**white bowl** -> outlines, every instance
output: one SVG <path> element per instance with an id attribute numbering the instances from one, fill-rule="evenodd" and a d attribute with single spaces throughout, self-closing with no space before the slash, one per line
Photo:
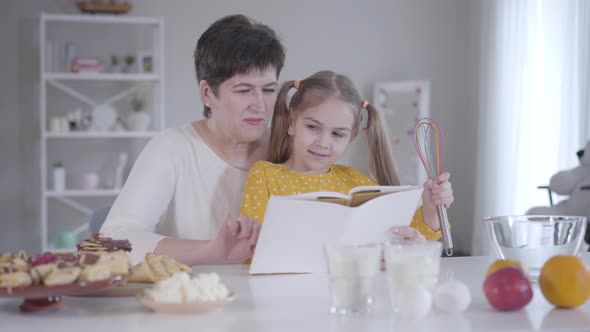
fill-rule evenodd
<path id="1" fill-rule="evenodd" d="M 138 301 L 148 308 L 156 312 L 171 314 L 196 314 L 210 312 L 221 308 L 235 299 L 235 295 L 232 293 L 227 297 L 225 299 L 213 301 L 195 301 L 183 303 L 157 302 L 149 298 L 142 293 L 137 295 Z"/>

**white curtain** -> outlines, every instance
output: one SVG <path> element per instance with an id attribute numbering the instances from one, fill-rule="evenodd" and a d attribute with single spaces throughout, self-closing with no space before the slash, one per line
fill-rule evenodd
<path id="1" fill-rule="evenodd" d="M 489 254 L 489 242 L 482 223 L 483 216 L 522 214 L 532 206 L 549 205 L 547 193 L 535 187 L 548 183 L 550 176 L 558 171 L 576 166 L 578 161 L 575 154 L 590 138 L 590 73 L 588 64 L 590 37 L 590 0 L 501 0 L 489 1 L 481 0 L 480 5 L 480 53 L 479 69 L 480 89 L 479 93 L 478 154 L 475 215 L 472 254 Z"/>

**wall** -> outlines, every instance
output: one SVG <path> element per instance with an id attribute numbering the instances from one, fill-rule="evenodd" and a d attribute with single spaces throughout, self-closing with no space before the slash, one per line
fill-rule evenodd
<path id="1" fill-rule="evenodd" d="M 0 253 L 16 247 L 21 241 L 21 227 L 19 223 L 22 217 L 22 211 L 21 207 L 22 201 L 21 174 L 21 155 L 19 149 L 19 129 L 20 119 L 18 103 L 18 53 L 12 48 L 18 45 L 18 34 L 15 33 L 19 15 L 15 11 L 13 7 L 8 7 L 7 11 L 3 10 L 0 19 L 0 42 L 3 48 L 0 64 L 0 71 L 2 75 L 0 82 L 0 117 L 0 155 L 2 156 L 0 164 L 0 209 L 2 216 L 0 223 Z"/>
<path id="2" fill-rule="evenodd" d="M 233 13 L 244 13 L 274 28 L 282 38 L 287 48 L 287 61 L 281 80 L 303 78 L 319 69 L 330 69 L 345 73 L 350 76 L 368 99 L 372 99 L 372 84 L 377 81 L 426 79 L 431 81 L 431 114 L 439 123 L 445 134 L 446 169 L 451 172 L 456 201 L 448 212 L 453 228 L 454 243 L 460 251 L 469 252 L 471 245 L 471 230 L 473 210 L 473 185 L 475 157 L 476 124 L 476 111 L 473 107 L 472 75 L 474 67 L 470 34 L 471 28 L 479 24 L 470 9 L 474 3 L 467 0 L 372 0 L 364 2 L 349 0 L 340 1 L 336 0 L 320 1 L 307 0 L 292 2 L 257 0 L 245 2 L 219 2 L 214 6 L 204 6 L 194 1 L 176 1 L 174 7 L 155 0 L 144 0 L 136 7 L 135 15 L 161 15 L 166 19 L 167 39 L 167 73 L 168 123 L 172 125 L 200 117 L 201 109 L 192 62 L 192 53 L 198 37 L 212 21 L 221 16 Z"/>
<path id="3" fill-rule="evenodd" d="M 474 126 L 476 115 L 472 98 L 473 51 L 470 30 L 474 23 L 470 0 L 371 0 L 363 2 L 350 0 L 302 1 L 293 2 L 264 0 L 211 2 L 184 0 L 169 1 L 137 0 L 132 15 L 147 16 L 162 16 L 166 21 L 166 64 L 167 122 L 169 126 L 200 118 L 202 106 L 199 100 L 192 59 L 192 54 L 198 37 L 215 18 L 234 13 L 244 13 L 272 27 L 279 33 L 287 48 L 287 62 L 280 79 L 302 78 L 319 69 L 330 69 L 347 74 L 355 81 L 368 100 L 372 99 L 372 84 L 377 81 L 426 79 L 431 81 L 431 114 L 438 120 L 445 133 L 446 151 L 446 169 L 451 172 L 456 200 L 449 212 L 456 246 L 463 251 L 470 249 L 473 208 L 473 191 L 475 143 L 476 136 Z M 0 153 L 9 156 L 9 164 L 2 163 L 1 178 L 19 179 L 19 153 L 4 143 L 4 137 L 17 144 L 19 135 L 18 130 L 8 125 L 6 121 L 19 121 L 19 113 L 32 111 L 18 108 L 17 101 L 10 98 L 17 92 L 18 73 L 11 69 L 17 67 L 19 55 L 12 52 L 3 52 L 1 66 L 5 66 L 8 76 L 3 77 L 0 93 L 1 111 L 4 117 L 0 123 L 0 134 L 3 138 Z M 18 232 L 17 222 L 22 214 L 18 195 L 13 197 L 15 190 L 6 190 L 3 183 L 0 193 L 3 215 L 5 210 L 15 215 L 10 223 L 12 232 Z M 13 32 L 18 19 L 5 20 L 2 16 L 2 45 L 15 45 L 19 42 Z M 36 11 L 20 4 L 11 16 L 22 17 Z M 25 3 L 40 13 L 42 5 L 32 0 L 14 1 L 10 3 Z M 71 6 L 61 5 L 67 11 L 72 10 Z M 0 243 L 4 243 L 4 235 L 0 235 Z"/>

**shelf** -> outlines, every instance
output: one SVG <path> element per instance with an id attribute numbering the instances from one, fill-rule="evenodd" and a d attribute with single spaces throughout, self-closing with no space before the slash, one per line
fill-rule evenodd
<path id="1" fill-rule="evenodd" d="M 44 13 L 40 16 L 47 22 L 61 22 L 88 23 L 111 24 L 130 24 L 135 25 L 140 24 L 153 25 L 157 25 L 161 23 L 163 19 L 156 17 L 143 17 L 124 15 L 126 16 L 106 15 L 103 14 L 99 15 L 79 15 L 57 14 L 52 14 Z"/>
<path id="2" fill-rule="evenodd" d="M 81 139 L 104 138 L 152 138 L 159 132 L 155 131 L 129 132 L 121 131 L 123 132 L 107 132 L 91 131 L 89 132 L 68 132 L 62 133 L 46 132 L 44 136 L 48 139 Z"/>
<path id="3" fill-rule="evenodd" d="M 94 190 L 67 190 L 59 192 L 53 191 L 46 191 L 45 194 L 48 197 L 104 197 L 115 196 L 119 194 L 120 190 L 116 189 L 98 189 Z"/>
<path id="4" fill-rule="evenodd" d="M 80 73 L 58 72 L 52 72 L 50 73 L 45 73 L 43 77 L 47 80 L 77 80 L 100 81 L 159 81 L 160 79 L 159 75 L 155 74 L 117 73 Z"/>
<path id="5" fill-rule="evenodd" d="M 88 220 L 99 204 L 114 201 L 121 189 L 106 189 L 84 190 L 73 187 L 63 191 L 56 191 L 47 184 L 52 182 L 51 161 L 61 160 L 69 165 L 73 175 L 88 169 L 89 160 L 110 158 L 114 150 L 135 156 L 148 141 L 166 127 L 165 122 L 165 22 L 162 17 L 141 17 L 132 15 L 90 14 L 63 14 L 41 13 L 39 22 L 39 45 L 30 51 L 37 51 L 41 60 L 35 75 L 39 90 L 39 117 L 37 135 L 30 136 L 39 142 L 39 157 L 32 160 L 40 163 L 40 176 L 36 190 L 41 198 L 39 204 L 39 232 L 43 251 L 51 247 L 50 234 L 79 220 Z M 139 87 L 143 88 L 143 81 L 150 96 L 151 128 L 141 131 L 128 131 L 121 127 L 116 131 L 101 131 L 95 130 L 58 132 L 47 130 L 52 118 L 73 109 L 73 105 L 85 109 L 94 109 L 101 105 L 109 105 L 127 100 Z M 84 72 L 78 73 L 66 71 L 64 49 L 58 50 L 69 42 L 81 47 L 75 55 L 107 56 L 116 52 L 121 53 L 121 45 L 129 45 L 128 54 L 137 53 L 136 64 L 138 69 L 133 72 L 119 72 L 112 70 L 101 72 Z M 152 71 L 142 73 L 138 58 L 144 54 L 152 55 Z M 50 213 L 48 207 L 57 204 L 70 210 Z M 87 231 L 88 226 L 85 222 L 73 230 L 77 235 Z M 125 167 L 133 165 L 134 159 L 128 159 Z M 74 212 L 85 217 L 80 218 L 68 213 Z M 102 38 L 99 44 L 95 46 L 96 38 Z"/>

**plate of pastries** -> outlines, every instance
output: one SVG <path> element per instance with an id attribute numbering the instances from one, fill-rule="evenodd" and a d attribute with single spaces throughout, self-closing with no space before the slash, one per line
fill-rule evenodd
<path id="1" fill-rule="evenodd" d="M 16 253 L 0 254 L 0 297 L 21 298 L 25 299 L 20 309 L 27 312 L 42 311 L 62 308 L 61 296 L 118 297 L 135 296 L 146 288 L 179 272 L 191 273 L 193 269 L 167 256 L 147 253 L 143 261 L 133 266 L 127 253 L 132 251 L 131 243 L 127 240 L 116 240 L 96 233 L 77 244 L 77 252 L 48 252 L 38 255 L 28 255 L 23 249 Z"/>
<path id="2" fill-rule="evenodd" d="M 124 283 L 128 280 L 131 264 L 127 254 L 131 249 L 131 244 L 126 240 L 115 240 L 94 234 L 90 238 L 78 244 L 78 252 L 48 252 L 38 255 L 28 255 L 23 249 L 16 253 L 6 253 L 0 255 L 0 297 L 24 298 L 25 300 L 19 309 L 23 311 L 40 311 L 62 307 L 61 296 L 95 292 Z"/>

